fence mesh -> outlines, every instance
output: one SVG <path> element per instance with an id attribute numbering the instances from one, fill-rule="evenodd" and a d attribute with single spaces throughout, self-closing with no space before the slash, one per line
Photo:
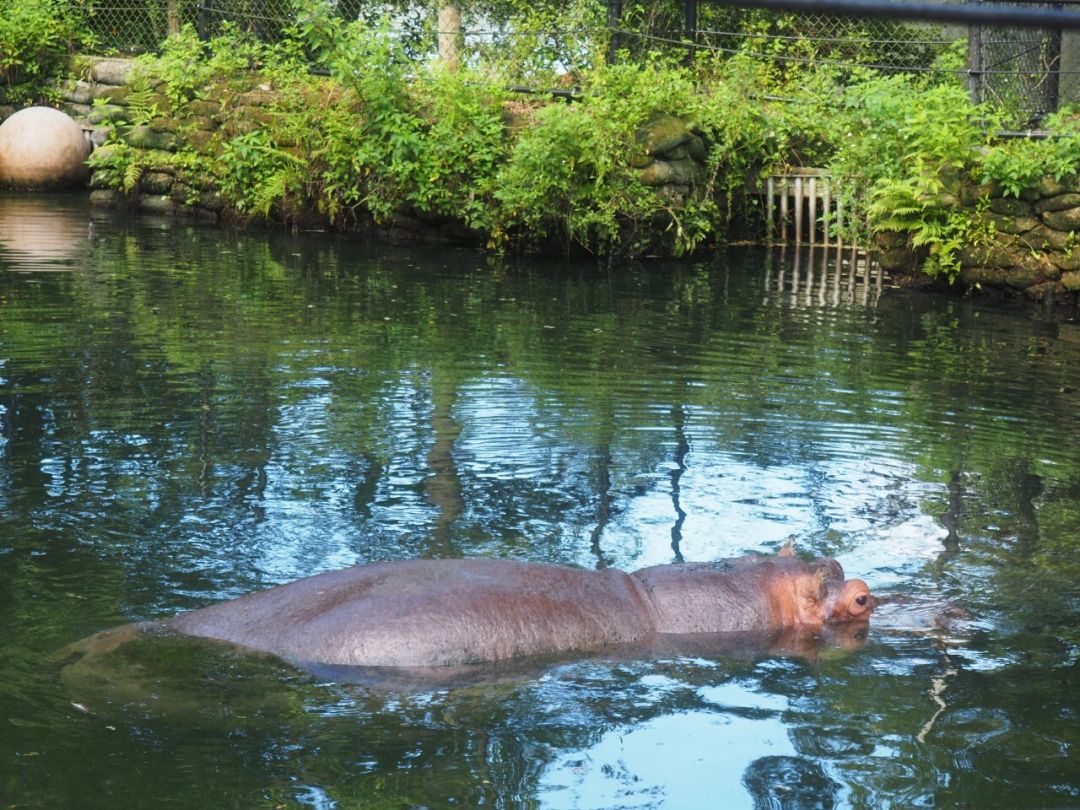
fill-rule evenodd
<path id="1" fill-rule="evenodd" d="M 1060 33 L 1039 29 L 975 28 L 969 34 L 972 45 L 970 81 L 975 97 L 1005 111 L 1015 122 L 1032 124 L 1057 109 L 1060 72 L 1061 46 Z"/>
<path id="2" fill-rule="evenodd" d="M 593 18 L 553 19 L 549 30 L 517 30 L 512 22 L 493 23 L 490 18 L 471 18 L 465 8 L 464 59 L 511 64 L 511 81 L 526 80 L 539 64 L 558 65 L 563 73 L 572 73 L 598 54 L 622 48 L 632 60 L 651 50 L 694 47 L 722 53 L 740 53 L 785 66 L 811 62 L 851 71 L 857 68 L 964 76 L 976 98 L 1005 108 L 1015 121 L 1032 121 L 1056 108 L 1061 35 L 1048 31 L 946 26 L 812 14 L 785 14 L 704 3 L 695 30 L 687 32 L 680 4 L 630 11 L 613 28 L 602 3 L 596 3 Z M 155 51 L 167 34 L 191 23 L 205 37 L 214 36 L 226 23 L 271 42 L 298 19 L 292 0 L 83 0 L 100 48 L 125 53 Z M 431 4 L 394 7 L 394 24 L 417 58 L 434 53 L 437 31 Z M 389 7 L 364 0 L 336 0 L 331 7 L 340 18 L 377 20 Z"/>

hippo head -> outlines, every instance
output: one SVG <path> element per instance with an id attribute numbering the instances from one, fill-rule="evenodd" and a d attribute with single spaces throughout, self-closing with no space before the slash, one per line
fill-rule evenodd
<path id="1" fill-rule="evenodd" d="M 866 583 L 858 579 L 845 580 L 843 570 L 839 563 L 829 558 L 820 558 L 795 575 L 796 613 L 799 623 L 816 625 L 868 620 L 874 608 L 875 602 Z"/>

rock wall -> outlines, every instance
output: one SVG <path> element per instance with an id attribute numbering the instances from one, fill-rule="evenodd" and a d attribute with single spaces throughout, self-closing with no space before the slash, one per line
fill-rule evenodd
<path id="1" fill-rule="evenodd" d="M 645 185 L 657 188 L 661 195 L 676 205 L 684 203 L 693 194 L 700 192 L 707 176 L 706 164 L 707 148 L 701 136 L 691 131 L 685 122 L 675 117 L 663 116 L 652 121 L 638 132 L 637 140 L 642 149 L 641 153 L 632 159 L 632 165 L 639 170 L 640 179 Z"/>
<path id="2" fill-rule="evenodd" d="M 1074 177 L 1062 182 L 1046 178 L 1035 187 L 1023 190 L 1019 198 L 1007 197 L 998 189 L 990 191 L 981 219 L 990 233 L 987 243 L 970 246 L 962 254 L 961 280 L 968 286 L 986 285 L 1020 291 L 1035 300 L 1080 291 L 1080 242 L 1076 239 L 1080 228 L 1080 178 Z"/>
<path id="3" fill-rule="evenodd" d="M 975 222 L 973 242 L 960 252 L 961 271 L 956 283 L 967 289 L 995 290 L 1039 301 L 1050 300 L 1072 302 L 1080 291 L 1080 177 L 1075 176 L 1061 181 L 1045 178 L 1035 186 L 1023 190 L 1018 197 L 1005 194 L 1002 188 L 992 185 L 973 189 L 965 197 Z M 924 255 L 912 246 L 905 234 L 886 233 L 877 235 L 878 260 L 887 271 L 918 279 Z"/>
<path id="4" fill-rule="evenodd" d="M 181 140 L 180 131 L 190 145 L 200 144 L 207 148 L 219 148 L 220 137 L 212 134 L 234 130 L 222 125 L 226 116 L 249 127 L 256 125 L 257 118 L 236 109 L 248 100 L 239 97 L 230 99 L 231 103 L 190 102 L 183 111 L 177 111 L 158 83 L 151 82 L 143 89 L 135 89 L 133 83 L 134 61 L 127 59 L 82 57 L 74 65 L 77 78 L 60 83 L 61 108 L 84 126 L 99 156 L 113 150 L 129 147 L 142 152 L 141 170 L 126 193 L 115 188 L 109 178 L 95 171 L 90 180 L 92 203 L 110 207 L 133 207 L 153 213 L 186 215 L 210 222 L 217 222 L 225 207 L 212 178 L 186 169 L 176 156 Z"/>
<path id="5" fill-rule="evenodd" d="M 111 150 L 138 149 L 139 176 L 127 178 L 126 189 L 118 188 L 117 178 L 97 171 L 90 180 L 95 205 L 132 207 L 160 214 L 191 216 L 206 221 L 239 218 L 239 214 L 228 207 L 212 177 L 188 169 L 177 154 L 183 152 L 217 156 L 230 138 L 253 131 L 269 121 L 277 96 L 266 86 L 221 85 L 204 98 L 176 105 L 163 93 L 163 85 L 146 76 L 134 82 L 132 60 L 87 58 L 76 64 L 77 79 L 60 84 L 61 108 L 82 123 L 101 158 Z M 641 129 L 637 139 L 641 149 L 633 164 L 644 184 L 654 188 L 670 204 L 678 207 L 703 187 L 707 149 L 704 141 L 677 118 L 662 116 Z M 480 237 L 455 219 L 418 212 L 399 212 L 377 228 L 394 242 L 476 242 Z M 358 228 L 374 228 L 373 223 L 358 223 Z M 509 115 L 508 138 L 515 130 Z M 325 223 L 304 221 L 306 225 L 317 227 Z"/>

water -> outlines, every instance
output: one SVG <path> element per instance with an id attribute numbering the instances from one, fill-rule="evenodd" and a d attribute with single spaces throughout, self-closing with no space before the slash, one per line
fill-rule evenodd
<path id="1" fill-rule="evenodd" d="M 224 231 L 89 212 L 80 198 L 3 197 L 0 201 L 0 794 L 4 807 L 763 807 L 1036 807 L 1080 805 L 1080 567 L 1075 556 L 1080 519 L 1080 325 L 1012 306 L 899 290 L 814 260 L 736 250 L 694 263 L 617 266 L 390 248 L 318 235 Z M 727 652 L 576 660 L 458 688 L 375 689 L 296 671 L 277 661 L 181 639 L 147 639 L 120 649 L 89 673 L 62 668 L 57 650 L 104 628 L 162 616 L 351 563 L 423 556 L 498 556 L 585 566 L 638 566 L 776 550 L 791 535 L 804 552 L 831 555 L 877 590 L 905 597 L 881 610 L 861 648 L 827 647 L 808 657 Z"/>

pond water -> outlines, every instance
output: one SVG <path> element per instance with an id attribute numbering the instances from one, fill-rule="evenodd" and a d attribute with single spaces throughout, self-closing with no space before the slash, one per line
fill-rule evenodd
<path id="1" fill-rule="evenodd" d="M 448 807 L 637 808 L 1042 807 L 1080 804 L 1080 346 L 1080 327 L 1067 318 L 989 302 L 894 289 L 864 268 L 834 267 L 834 259 L 736 249 L 690 263 L 597 264 L 482 255 L 458 250 L 398 250 L 316 234 L 244 233 L 90 212 L 80 197 L 0 197 L 0 803 L 7 807 Z M 90 673 L 62 667 L 62 646 L 114 625 L 159 617 L 353 563 L 416 557 L 494 557 L 620 568 L 775 551 L 790 536 L 804 553 L 833 556 L 876 591 L 904 595 L 877 616 L 864 643 L 799 656 L 730 651 L 651 657 L 593 657 L 457 688 L 369 688 L 212 645 L 158 637 L 127 645 Z"/>

